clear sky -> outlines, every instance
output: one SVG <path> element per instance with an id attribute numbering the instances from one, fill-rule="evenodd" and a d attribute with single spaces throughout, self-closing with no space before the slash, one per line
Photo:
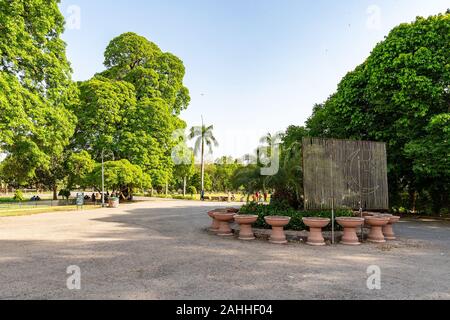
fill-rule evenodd
<path id="1" fill-rule="evenodd" d="M 427 16 L 445 11 L 450 5 L 448 0 L 257 0 L 63 0 L 60 6 L 68 22 L 63 37 L 68 45 L 68 56 L 72 64 L 75 80 L 86 80 L 103 69 L 103 53 L 110 40 L 124 32 L 133 31 L 156 43 L 164 51 L 169 51 L 183 60 L 186 68 L 185 84 L 191 92 L 191 105 L 181 116 L 191 126 L 200 124 L 202 114 L 207 124 L 214 124 L 216 136 L 221 145 L 214 153 L 214 158 L 224 155 L 241 156 L 252 151 L 257 147 L 259 139 L 264 133 L 281 131 L 291 124 L 302 125 L 311 114 L 313 105 L 322 102 L 335 91 L 339 80 L 348 72 L 364 61 L 376 44 L 396 25 L 414 20 L 416 16 Z"/>

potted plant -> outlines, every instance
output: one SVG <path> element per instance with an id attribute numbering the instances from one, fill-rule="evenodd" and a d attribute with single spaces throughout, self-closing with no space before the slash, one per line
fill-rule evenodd
<path id="1" fill-rule="evenodd" d="M 230 213 L 226 211 L 215 211 L 213 215 L 215 219 L 219 221 L 219 228 L 216 235 L 224 237 L 228 236 L 232 236 L 233 234 L 229 224 L 233 221 L 235 215 L 234 213 Z"/>
<path id="2" fill-rule="evenodd" d="M 239 239 L 242 240 L 254 240 L 255 238 L 252 228 L 252 224 L 253 224 L 257 221 L 258 217 L 257 215 L 235 215 L 234 218 L 235 222 L 239 224 L 240 228 L 239 235 Z"/>
<path id="3" fill-rule="evenodd" d="M 274 244 L 287 244 L 288 242 L 284 231 L 284 227 L 288 225 L 291 219 L 290 217 L 278 216 L 266 216 L 265 219 L 266 223 L 272 227 L 272 233 L 269 241 Z"/>
<path id="4" fill-rule="evenodd" d="M 305 225 L 309 227 L 310 229 L 308 236 L 307 244 L 309 245 L 316 246 L 324 246 L 326 245 L 325 240 L 322 234 L 322 228 L 326 227 L 331 221 L 332 220 L 328 218 L 308 217 L 302 219 Z"/>
<path id="5" fill-rule="evenodd" d="M 365 222 L 369 227 L 370 225 L 370 232 L 368 237 L 368 241 L 370 242 L 377 243 L 385 243 L 386 241 L 384 234 L 383 236 L 382 228 L 388 224 L 390 220 L 390 218 L 389 217 L 377 215 L 378 216 L 366 216 L 365 218 Z"/>
<path id="6" fill-rule="evenodd" d="M 217 233 L 219 230 L 220 223 L 215 217 L 215 213 L 218 212 L 227 212 L 223 209 L 216 209 L 208 212 L 208 216 L 212 219 L 212 224 L 210 228 L 208 229 L 212 232 L 213 232 Z"/>
<path id="7" fill-rule="evenodd" d="M 364 220 L 363 218 L 351 217 L 338 217 L 340 218 L 336 218 L 337 223 L 344 228 L 344 235 L 343 235 L 341 243 L 345 245 L 351 245 L 355 246 L 361 244 L 359 241 L 358 236 L 357 238 L 356 228 L 360 227 L 364 224 Z"/>
<path id="8" fill-rule="evenodd" d="M 110 199 L 109 197 L 108 203 L 110 208 L 117 208 L 119 207 L 120 199 L 117 197 L 111 197 Z"/>
<path id="9" fill-rule="evenodd" d="M 393 228 L 394 224 L 398 223 L 400 220 L 401 219 L 400 216 L 386 215 L 380 215 L 389 218 L 389 223 L 384 226 L 383 227 L 382 231 L 384 235 L 386 240 L 396 240 L 396 236 Z"/>

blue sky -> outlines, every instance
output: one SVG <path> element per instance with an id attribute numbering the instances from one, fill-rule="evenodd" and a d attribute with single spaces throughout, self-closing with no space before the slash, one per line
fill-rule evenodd
<path id="1" fill-rule="evenodd" d="M 123 32 L 133 31 L 156 43 L 164 51 L 169 51 L 183 60 L 186 68 L 185 84 L 190 89 L 192 102 L 188 110 L 182 113 L 182 117 L 190 126 L 200 124 L 202 114 L 208 124 L 213 124 L 220 146 L 214 153 L 214 158 L 224 155 L 241 156 L 252 151 L 257 147 L 259 139 L 264 133 L 281 131 L 291 124 L 302 125 L 311 114 L 313 105 L 322 102 L 335 91 L 339 80 L 348 72 L 364 61 L 372 49 L 396 25 L 414 20 L 416 16 L 427 16 L 445 11 L 450 5 L 448 0 L 384 0 L 378 1 L 348 0 L 160 0 L 63 0 L 60 7 L 68 22 L 63 38 L 68 44 L 68 56 L 72 64 L 75 80 L 86 80 L 103 69 L 103 53 L 110 40 Z"/>

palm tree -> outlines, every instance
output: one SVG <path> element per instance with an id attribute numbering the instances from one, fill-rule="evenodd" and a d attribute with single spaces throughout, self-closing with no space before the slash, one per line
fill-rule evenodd
<path id="1" fill-rule="evenodd" d="M 206 145 L 209 149 L 209 153 L 212 154 L 213 146 L 217 147 L 219 145 L 216 139 L 213 134 L 213 129 L 214 129 L 213 125 L 206 127 L 203 122 L 203 117 L 202 120 L 202 127 L 192 127 L 190 133 L 189 138 L 192 139 L 196 138 L 195 146 L 194 150 L 196 154 L 201 153 L 201 188 L 204 193 L 204 180 L 205 166 L 204 161 L 205 149 Z"/>
<path id="2" fill-rule="evenodd" d="M 279 132 L 274 134 L 268 133 L 260 139 L 260 143 L 262 143 L 267 145 L 270 147 L 277 144 L 281 143 L 282 137 L 283 139 L 283 133 L 281 132 Z"/>

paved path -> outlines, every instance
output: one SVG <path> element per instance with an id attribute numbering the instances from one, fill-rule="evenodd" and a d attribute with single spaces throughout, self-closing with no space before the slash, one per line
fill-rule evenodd
<path id="1" fill-rule="evenodd" d="M 152 201 L 130 205 L 117 209 L 103 209 L 81 213 L 55 213 L 21 217 L 0 218 L 0 299 L 7 299 L 328 299 L 450 299 L 450 224 L 437 222 L 403 222 L 397 228 L 401 240 L 387 245 L 364 245 L 360 247 L 336 247 L 312 248 L 300 243 L 278 247 L 262 241 L 248 243 L 232 239 L 220 239 L 203 231 L 211 223 L 205 212 L 219 205 L 186 201 Z M 77 264 L 81 269 L 82 288 L 78 291 L 69 291 L 66 286 L 66 267 Z M 366 284 L 367 277 L 366 270 L 369 265 L 378 265 L 382 271 L 382 290 L 368 291 Z"/>

